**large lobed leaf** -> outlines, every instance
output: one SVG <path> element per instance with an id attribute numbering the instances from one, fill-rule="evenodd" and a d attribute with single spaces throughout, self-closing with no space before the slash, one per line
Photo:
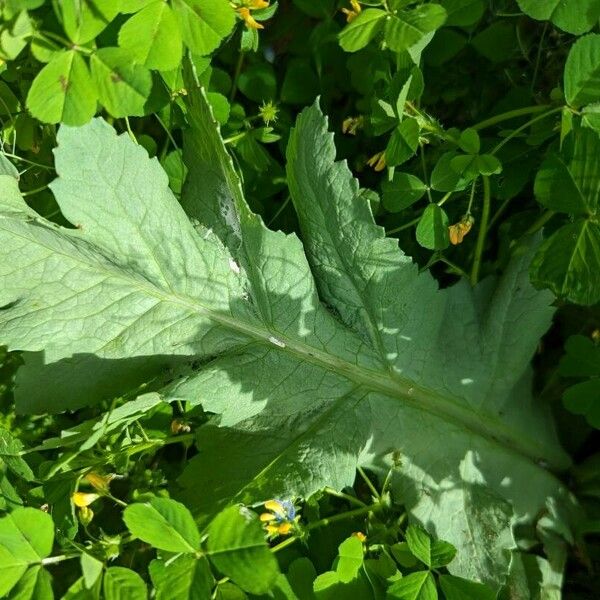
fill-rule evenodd
<path id="1" fill-rule="evenodd" d="M 0 203 L 0 342 L 29 353 L 16 388 L 20 411 L 64 410 L 150 380 L 160 387 L 166 400 L 183 399 L 218 415 L 197 433 L 199 452 L 182 476 L 183 500 L 203 520 L 230 502 L 252 502 L 274 496 L 305 496 L 326 485 L 339 488 L 352 484 L 357 464 L 386 472 L 393 451 L 403 463 L 393 482 L 397 497 L 407 504 L 412 519 L 459 549 L 450 569 L 453 574 L 486 582 L 498 589 L 507 577 L 515 544 L 512 528 L 516 522 L 532 522 L 547 503 L 568 505 L 569 497 L 552 471 L 568 467 L 568 459 L 559 446 L 550 417 L 532 401 L 529 361 L 552 316 L 551 295 L 531 288 L 526 270 L 533 250 L 525 247 L 499 281 L 489 279 L 472 290 L 466 282 L 440 291 L 429 273 L 422 273 L 375 224 L 370 209 L 345 163 L 336 163 L 333 139 L 317 104 L 301 113 L 288 150 L 288 183 L 300 223 L 304 246 L 296 236 L 270 231 L 246 205 L 238 179 L 202 92 L 190 86 L 186 161 L 189 171 L 180 206 L 168 188 L 167 176 L 143 149 L 99 119 L 80 129 L 61 127 L 55 159 L 59 176 L 52 187 L 63 214 L 76 228 L 68 230 L 43 220 L 24 205 L 11 174 L 1 175 L 4 181 Z"/>

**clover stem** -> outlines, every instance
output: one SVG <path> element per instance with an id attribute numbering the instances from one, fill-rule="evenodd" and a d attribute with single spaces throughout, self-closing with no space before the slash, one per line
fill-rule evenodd
<path id="1" fill-rule="evenodd" d="M 513 131 L 498 144 L 494 148 L 489 154 L 494 155 L 507 143 L 512 139 L 518 135 L 523 131 L 535 123 L 546 118 L 563 110 L 563 106 L 549 110 L 545 112 L 538 116 L 528 121 L 517 129 Z"/>
<path id="2" fill-rule="evenodd" d="M 363 507 L 367 505 L 359 499 L 355 497 L 348 494 L 342 493 L 344 492 L 340 492 L 328 487 L 324 489 L 325 493 L 338 498 L 343 499 L 352 504 L 359 505 L 357 506 Z"/>
<path id="3" fill-rule="evenodd" d="M 306 528 L 308 531 L 337 522 L 367 514 L 371 512 L 377 512 L 385 507 L 379 502 L 376 503 L 335 515 L 321 519 L 312 523 L 308 524 Z"/>
<path id="4" fill-rule="evenodd" d="M 399 232 L 403 230 L 411 227 L 419 222 L 421 217 L 418 217 L 400 226 L 393 229 L 387 231 L 386 234 L 388 236 Z"/>
<path id="5" fill-rule="evenodd" d="M 524 236 L 531 235 L 539 230 L 556 214 L 555 211 L 547 210 L 530 226 L 524 234 Z"/>
<path id="6" fill-rule="evenodd" d="M 237 91 L 239 79 L 243 65 L 244 59 L 244 52 L 240 52 L 236 65 L 231 89 L 229 97 L 229 101 L 232 102 L 234 99 Z"/>
<path id="7" fill-rule="evenodd" d="M 474 287 L 478 281 L 482 258 L 485 245 L 485 241 L 488 229 L 488 224 L 490 215 L 491 193 L 490 181 L 488 176 L 482 176 L 484 193 L 483 198 L 483 207 L 481 220 L 471 274 L 471 283 Z"/>
<path id="8" fill-rule="evenodd" d="M 489 118 L 470 127 L 476 130 L 482 130 L 507 120 L 509 120 L 523 116 L 543 112 L 549 109 L 549 105 L 533 105 L 535 106 L 524 107 L 519 109 L 515 109 Z"/>

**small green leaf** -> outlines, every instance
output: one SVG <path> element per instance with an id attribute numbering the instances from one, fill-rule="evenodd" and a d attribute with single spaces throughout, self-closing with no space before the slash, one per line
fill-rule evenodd
<path id="1" fill-rule="evenodd" d="M 162 166 L 169 178 L 169 185 L 173 192 L 180 195 L 187 172 L 187 168 L 184 163 L 181 150 L 176 150 L 169 153 L 161 162 Z"/>
<path id="2" fill-rule="evenodd" d="M 600 4 L 595 0 L 517 0 L 520 9 L 529 16 L 538 20 L 549 20 L 562 30 L 576 35 L 580 35 L 588 31 L 597 24 L 600 17 Z"/>
<path id="3" fill-rule="evenodd" d="M 438 596 L 434 579 L 428 571 L 421 571 L 407 575 L 391 585 L 387 592 L 387 598 L 390 600 L 437 600 Z"/>
<path id="4" fill-rule="evenodd" d="M 263 594 L 268 592 L 274 584 L 279 574 L 278 565 L 265 540 L 264 532 L 257 517 L 253 514 L 238 506 L 232 506 L 219 513 L 215 519 L 210 523 L 208 530 L 207 554 L 217 569 L 246 591 L 253 594 Z"/>
<path id="5" fill-rule="evenodd" d="M 454 558 L 456 554 L 456 548 L 448 542 L 443 540 L 435 540 L 431 547 L 431 567 L 435 569 L 449 564 Z"/>
<path id="6" fill-rule="evenodd" d="M 413 555 L 426 565 L 426 566 L 431 567 L 431 547 L 432 541 L 428 533 L 422 528 L 419 526 L 411 525 L 407 528 L 406 535 L 406 540 L 409 548 Z"/>
<path id="7" fill-rule="evenodd" d="M 574 385 L 568 388 L 563 395 L 563 401 L 566 408 L 575 414 L 581 415 L 585 417 L 589 424 L 597 429 L 600 429 L 600 379 L 594 378 Z"/>
<path id="8" fill-rule="evenodd" d="M 7 549 L 0 545 L 0 597 L 4 597 L 17 583 L 25 573 L 27 570 L 27 562 L 13 556 Z"/>
<path id="9" fill-rule="evenodd" d="M 385 39 L 386 43 L 393 51 L 401 52 L 416 44 L 423 39 L 425 35 L 436 30 L 443 25 L 447 15 L 445 10 L 440 4 L 424 4 L 410 10 L 401 10 L 395 15 L 386 17 L 385 28 Z"/>
<path id="10" fill-rule="evenodd" d="M 35 565 L 51 554 L 54 538 L 54 524 L 51 516 L 43 511 L 28 507 L 26 508 L 18 508 L 0 519 L 0 598 L 8 593 L 25 573 L 30 565 Z M 28 578 L 25 583 L 24 591 L 29 590 L 31 582 Z M 34 588 L 37 577 L 32 574 Z M 40 585 L 44 588 L 44 581 Z"/>
<path id="11" fill-rule="evenodd" d="M 123 518 L 127 527 L 133 535 L 159 549 L 171 552 L 196 553 L 199 549 L 200 539 L 197 527 L 192 516 L 184 505 L 174 500 L 165 498 L 153 498 L 148 502 L 131 504 L 124 511 Z"/>
<path id="12" fill-rule="evenodd" d="M 102 562 L 86 552 L 83 552 L 80 557 L 80 561 L 83 579 L 87 588 L 91 588 L 96 583 L 102 572 L 104 565 Z"/>
<path id="13" fill-rule="evenodd" d="M 40 36 L 34 36 L 31 41 L 30 47 L 33 55 L 38 61 L 45 63 L 49 62 L 57 55 L 61 53 L 62 49 L 56 42 Z"/>
<path id="14" fill-rule="evenodd" d="M 551 210 L 579 215 L 584 215 L 588 213 L 588 208 L 585 200 L 571 172 L 560 156 L 550 154 L 543 163 L 535 179 L 534 192 L 537 199 L 542 205 Z"/>
<path id="15" fill-rule="evenodd" d="M 481 31 L 471 39 L 471 45 L 483 56 L 493 63 L 499 63 L 512 59 L 518 50 L 518 46 L 515 25 L 507 20 L 499 20 L 494 22 L 488 27 Z"/>
<path id="16" fill-rule="evenodd" d="M 592 305 L 600 301 L 600 279 L 597 275 L 600 271 L 600 224 L 583 219 L 574 223 L 563 226 L 543 243 L 532 261 L 530 273 L 534 285 L 551 289 L 557 296 L 579 304 Z"/>
<path id="17" fill-rule="evenodd" d="M 222 125 L 226 124 L 229 118 L 230 110 L 230 104 L 225 96 L 216 92 L 207 92 L 207 99 L 212 108 L 213 114 L 218 123 Z"/>
<path id="18" fill-rule="evenodd" d="M 91 73 L 97 89 L 100 102 L 112 116 L 118 118 L 128 116 L 144 116 L 147 112 L 147 103 L 153 86 L 152 75 L 149 70 L 142 66 L 131 62 L 131 58 L 125 50 L 115 47 L 107 47 L 99 50 L 91 56 Z"/>
<path id="19" fill-rule="evenodd" d="M 454 152 L 449 152 L 442 155 L 436 164 L 431 175 L 431 188 L 437 191 L 446 192 L 463 190 L 468 184 L 470 180 L 466 177 L 462 176 L 452 168 L 452 161 L 458 155 Z"/>
<path id="20" fill-rule="evenodd" d="M 471 581 L 451 575 L 440 575 L 439 580 L 441 588 L 444 593 L 446 600 L 494 600 L 496 595 L 492 590 L 483 584 Z"/>
<path id="21" fill-rule="evenodd" d="M 479 135 L 475 129 L 468 128 L 461 133 L 458 143 L 459 147 L 467 154 L 478 154 L 480 150 L 480 139 Z"/>
<path id="22" fill-rule="evenodd" d="M 277 91 L 277 85 L 275 73 L 273 67 L 267 63 L 257 63 L 244 70 L 240 75 L 238 81 L 238 86 L 241 93 L 251 100 L 259 102 L 275 99 Z"/>
<path id="23" fill-rule="evenodd" d="M 4 462 L 9 469 L 18 476 L 28 481 L 32 481 L 35 477 L 27 462 L 20 455 L 23 448 L 23 444 L 17 438 L 13 437 L 9 431 L 0 427 L 0 462 Z"/>
<path id="24" fill-rule="evenodd" d="M 568 103 L 576 108 L 600 101 L 600 34 L 590 34 L 579 39 L 572 46 L 566 62 L 564 75 L 565 95 Z"/>
<path id="25" fill-rule="evenodd" d="M 81 55 L 72 49 L 61 53 L 54 57 L 36 76 L 29 91 L 27 98 L 27 106 L 33 116 L 43 122 L 50 123 L 57 123 L 62 122 L 68 125 L 77 126 L 87 123 L 93 116 L 96 110 L 96 91 L 87 66 Z"/>
<path id="26" fill-rule="evenodd" d="M 54 594 L 52 588 L 52 579 L 49 573 L 41 566 L 31 566 L 21 578 L 11 592 L 9 596 L 9 600 L 54 600 Z M 2 568 L 0 565 L 0 587 L 1 589 L 1 574 Z"/>
<path id="27" fill-rule="evenodd" d="M 452 158 L 450 162 L 450 168 L 459 176 L 471 180 L 479 174 L 478 156 L 470 154 L 466 155 L 461 154 Z"/>
<path id="28" fill-rule="evenodd" d="M 596 344 L 588 337 L 581 335 L 574 335 L 569 337 L 566 343 L 565 348 L 566 353 L 561 360 L 559 364 L 559 372 L 562 377 L 600 377 L 600 346 Z"/>
<path id="29" fill-rule="evenodd" d="M 99 33 L 105 29 L 108 25 L 116 16 L 120 10 L 121 0 L 68 0 L 56 4 L 60 7 L 61 15 L 64 29 L 70 40 L 76 44 L 85 44 L 95 38 Z"/>
<path id="30" fill-rule="evenodd" d="M 390 547 L 390 550 L 394 558 L 402 567 L 411 569 L 417 565 L 417 560 L 413 554 L 410 550 L 408 544 L 405 542 L 399 542 Z"/>
<path id="31" fill-rule="evenodd" d="M 382 184 L 382 199 L 384 207 L 391 212 L 398 212 L 410 206 L 423 197 L 427 190 L 427 186 L 417 177 L 411 174 L 400 172 L 396 172 L 392 181 L 384 181 Z"/>
<path id="32" fill-rule="evenodd" d="M 287 578 L 293 590 L 298 597 L 303 600 L 314 600 L 313 583 L 317 576 L 316 570 L 312 562 L 307 557 L 302 557 L 293 561 L 290 565 L 287 574 Z"/>
<path id="33" fill-rule="evenodd" d="M 378 33 L 386 16 L 386 12 L 379 9 L 369 8 L 363 11 L 342 30 L 339 35 L 339 42 L 342 48 L 348 52 L 355 52 L 365 47 Z"/>
<path id="34" fill-rule="evenodd" d="M 235 13 L 228 0 L 173 0 L 173 8 L 181 29 L 183 40 L 192 53 L 200 55 L 207 55 L 217 48 L 223 39 L 230 34 L 235 24 Z"/>
<path id="35" fill-rule="evenodd" d="M 119 45 L 129 53 L 132 60 L 150 69 L 167 70 L 175 69 L 181 61 L 182 53 L 182 40 L 179 25 L 172 10 L 167 3 L 160 0 L 156 0 L 146 6 L 127 21 L 121 28 L 119 34 Z"/>
<path id="36" fill-rule="evenodd" d="M 410 525 L 407 530 L 406 535 L 407 544 L 412 554 L 427 566 L 431 568 L 438 568 L 446 565 L 451 562 L 457 552 L 453 545 L 443 540 L 432 540 L 431 536 L 420 526 Z"/>
<path id="37" fill-rule="evenodd" d="M 36 563 L 50 555 L 54 540 L 54 524 L 52 518 L 49 514 L 34 508 L 26 507 L 16 509 L 0 519 L 0 545 L 9 551 L 15 557 L 30 563 Z"/>
<path id="38" fill-rule="evenodd" d="M 364 554 L 362 542 L 356 537 L 350 537 L 340 544 L 338 551 L 338 560 L 336 570 L 340 581 L 344 583 L 348 582 L 355 578 L 363 563 L 364 558 Z"/>
<path id="39" fill-rule="evenodd" d="M 156 600 L 200 600 L 204 598 L 210 598 L 214 582 L 207 559 L 203 557 L 197 558 L 190 555 L 183 555 L 173 560 L 153 560 L 149 566 L 149 571 L 153 585 L 156 589 Z"/>
<path id="40" fill-rule="evenodd" d="M 420 130 L 419 125 L 416 119 L 408 118 L 402 121 L 396 128 L 392 134 L 385 152 L 386 163 L 389 167 L 400 165 L 414 155 L 418 147 Z"/>
<path id="41" fill-rule="evenodd" d="M 115 566 L 107 569 L 103 579 L 103 591 L 105 600 L 146 600 L 148 595 L 146 586 L 142 578 L 135 572 L 127 568 Z"/>
<path id="42" fill-rule="evenodd" d="M 476 163 L 479 174 L 486 176 L 490 176 L 496 174 L 502 173 L 502 165 L 500 161 L 494 156 L 490 154 L 482 154 L 477 157 Z"/>
<path id="43" fill-rule="evenodd" d="M 442 250 L 448 247 L 449 243 L 448 232 L 448 218 L 444 210 L 435 203 L 431 203 L 426 208 L 417 226 L 416 233 L 417 240 L 420 245 L 431 250 Z"/>
<path id="44" fill-rule="evenodd" d="M 484 14 L 486 7 L 484 0 L 439 0 L 441 4 L 447 12 L 446 26 L 463 27 L 467 27 L 476 24 Z"/>

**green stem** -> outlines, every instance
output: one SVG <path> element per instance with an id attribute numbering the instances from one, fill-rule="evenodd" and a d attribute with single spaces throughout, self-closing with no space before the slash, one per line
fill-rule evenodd
<path id="1" fill-rule="evenodd" d="M 548 110 L 549 105 L 537 105 L 516 109 L 491 117 L 471 127 L 472 129 L 479 130 L 485 129 L 502 122 L 523 116 L 539 113 Z"/>
<path id="2" fill-rule="evenodd" d="M 411 227 L 419 222 L 421 217 L 417 217 L 411 221 L 404 224 L 396 228 L 387 231 L 386 234 L 388 236 L 401 231 L 407 229 Z"/>
<path id="3" fill-rule="evenodd" d="M 438 260 L 442 262 L 458 273 L 458 274 L 466 279 L 469 279 L 469 275 L 460 267 L 445 257 L 444 256 L 440 256 Z"/>
<path id="4" fill-rule="evenodd" d="M 474 287 L 478 281 L 487 232 L 490 213 L 491 199 L 491 190 L 489 176 L 483 176 L 483 187 L 484 191 L 483 200 L 483 208 L 479 231 L 471 274 L 471 283 Z"/>
<path id="5" fill-rule="evenodd" d="M 378 502 L 373 504 L 369 505 L 329 517 L 324 518 L 310 524 L 305 528 L 309 531 L 320 527 L 329 525 L 333 523 L 356 517 L 365 515 L 371 512 L 376 512 L 383 509 L 383 505 Z"/>
<path id="6" fill-rule="evenodd" d="M 47 184 L 44 185 L 39 187 L 22 193 L 21 195 L 24 197 L 30 196 L 40 192 L 48 188 Z"/>
<path id="7" fill-rule="evenodd" d="M 535 66 L 531 84 L 530 89 L 533 94 L 539 71 L 539 68 L 541 60 L 541 56 L 543 51 L 544 43 L 549 24 L 549 22 L 546 22 L 541 35 L 537 53 Z"/>
<path id="8" fill-rule="evenodd" d="M 339 492 L 331 488 L 325 488 L 324 491 L 328 494 L 335 497 L 345 500 L 352 504 L 358 505 L 358 506 L 362 507 L 366 506 L 364 502 L 355 497 L 348 494 L 342 493 L 344 492 Z"/>
<path id="9" fill-rule="evenodd" d="M 523 131 L 532 125 L 546 118 L 563 110 L 564 106 L 561 106 L 548 111 L 530 120 L 515 130 L 498 144 L 496 146 L 490 153 L 490 154 L 494 155 L 507 143 L 512 139 L 518 135 Z"/>
<path id="10" fill-rule="evenodd" d="M 451 192 L 447 192 L 437 203 L 440 207 L 444 205 L 447 200 L 451 197 L 454 192 L 455 191 L 449 191 Z"/>
<path id="11" fill-rule="evenodd" d="M 80 557 L 81 553 L 71 554 L 59 555 L 42 559 L 40 562 L 41 565 L 46 566 L 59 563 L 64 561 L 69 560 Z"/>
<path id="12" fill-rule="evenodd" d="M 290 201 L 292 196 L 288 195 L 284 202 L 282 203 L 274 215 L 267 224 L 267 227 L 271 227 L 272 223 L 277 220 L 277 219 L 286 207 Z"/>
<path id="13" fill-rule="evenodd" d="M 526 236 L 531 235 L 541 229 L 556 213 L 552 210 L 548 210 L 543 213 L 527 230 L 523 235 Z"/>
<path id="14" fill-rule="evenodd" d="M 125 120 L 127 130 L 130 137 L 135 144 L 139 144 L 138 143 L 137 139 L 131 128 L 129 120 L 127 116 L 123 119 Z"/>
<path id="15" fill-rule="evenodd" d="M 270 549 L 274 553 L 278 552 L 291 545 L 301 538 L 297 537 L 299 536 L 293 536 L 284 540 Z"/>
<path id="16" fill-rule="evenodd" d="M 234 142 L 239 140 L 246 136 L 248 132 L 244 131 L 240 133 L 232 136 L 228 138 L 223 139 L 223 143 L 226 145 Z"/>
<path id="17" fill-rule="evenodd" d="M 422 169 L 424 177 L 424 180 L 427 186 L 427 193 L 430 204 L 433 202 L 429 182 L 429 177 L 425 158 L 424 149 L 424 145 L 420 143 L 420 154 Z"/>
<path id="18" fill-rule="evenodd" d="M 373 495 L 378 501 L 382 500 L 379 493 L 362 468 L 358 465 L 357 470 L 358 472 Z"/>
<path id="19" fill-rule="evenodd" d="M 475 178 L 472 184 L 470 195 L 469 202 L 466 213 L 466 215 L 471 215 L 471 211 L 475 193 L 476 185 L 478 178 Z"/>
<path id="20" fill-rule="evenodd" d="M 244 59 L 244 52 L 240 52 L 236 65 L 231 89 L 229 99 L 230 104 L 234 99 L 237 92 L 239 79 L 243 65 Z"/>
<path id="21" fill-rule="evenodd" d="M 54 170 L 54 168 L 50 166 L 35 162 L 21 157 L 12 153 L 2 152 L 3 155 L 10 158 L 21 161 L 28 164 L 49 170 Z"/>

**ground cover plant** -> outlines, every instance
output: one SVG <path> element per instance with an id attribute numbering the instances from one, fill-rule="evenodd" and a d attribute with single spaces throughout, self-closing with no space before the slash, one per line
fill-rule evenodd
<path id="1" fill-rule="evenodd" d="M 242 599 L 581 599 L 598 597 L 598 440 L 600 389 L 600 226 L 597 213 L 600 196 L 600 1 L 511 0 L 329 0 L 270 2 L 263 0 L 4 0 L 0 31 L 0 596 L 15 599 Z"/>

